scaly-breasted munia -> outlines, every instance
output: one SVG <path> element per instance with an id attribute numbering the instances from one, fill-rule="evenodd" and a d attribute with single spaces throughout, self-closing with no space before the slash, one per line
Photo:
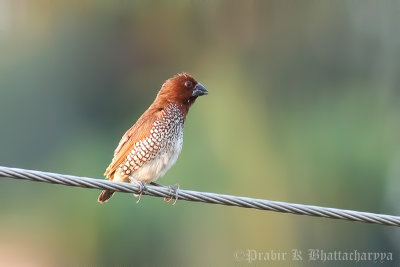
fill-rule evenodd
<path id="1" fill-rule="evenodd" d="M 208 93 L 205 87 L 196 81 L 193 77 L 186 73 L 181 73 L 167 80 L 162 86 L 156 98 L 149 108 L 145 111 L 135 124 L 124 134 L 115 151 L 114 156 L 104 175 L 111 181 L 139 183 L 139 185 L 152 183 L 165 173 L 176 161 L 181 151 L 183 142 L 183 137 L 184 123 L 190 107 L 194 103 L 198 96 L 204 95 Z M 97 200 L 102 203 L 106 201 L 113 195 L 114 191 L 104 189 Z"/>

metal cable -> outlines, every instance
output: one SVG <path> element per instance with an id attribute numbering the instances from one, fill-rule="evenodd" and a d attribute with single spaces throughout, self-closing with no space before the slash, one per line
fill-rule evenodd
<path id="1" fill-rule="evenodd" d="M 175 198 L 176 195 L 179 200 L 193 201 L 207 203 L 258 209 L 263 210 L 296 214 L 354 221 L 400 227 L 400 216 L 378 214 L 316 206 L 275 201 L 228 195 L 179 189 L 173 190 L 167 187 L 146 185 L 142 195 L 160 197 Z M 6 177 L 58 184 L 88 188 L 101 189 L 108 189 L 120 192 L 140 194 L 140 187 L 135 184 L 107 181 L 109 180 L 98 179 L 53 173 L 0 166 L 0 177 Z"/>

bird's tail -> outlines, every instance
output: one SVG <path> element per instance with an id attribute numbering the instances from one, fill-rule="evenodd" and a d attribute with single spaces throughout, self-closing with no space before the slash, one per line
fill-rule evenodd
<path id="1" fill-rule="evenodd" d="M 100 195 L 98 199 L 98 202 L 101 203 L 107 202 L 113 195 L 115 191 L 109 190 L 103 190 Z"/>

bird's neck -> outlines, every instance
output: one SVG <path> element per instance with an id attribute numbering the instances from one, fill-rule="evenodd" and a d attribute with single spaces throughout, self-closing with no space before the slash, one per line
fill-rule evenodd
<path id="1" fill-rule="evenodd" d="M 186 116 L 188 112 L 188 108 L 187 108 L 183 105 L 172 103 L 168 103 L 164 108 L 163 113 L 164 111 L 164 116 L 170 118 L 176 118 L 178 122 L 179 121 L 183 121 L 181 122 L 184 123 Z"/>
<path id="2" fill-rule="evenodd" d="M 192 103 L 179 103 L 168 101 L 158 101 L 156 100 L 152 105 L 152 109 L 155 111 L 163 111 L 168 113 L 173 112 L 180 113 L 183 117 L 184 121 L 189 111 L 189 109 Z"/>

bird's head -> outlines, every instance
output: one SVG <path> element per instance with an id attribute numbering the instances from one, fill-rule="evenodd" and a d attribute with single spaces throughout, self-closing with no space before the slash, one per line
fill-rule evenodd
<path id="1" fill-rule="evenodd" d="M 158 95 L 156 100 L 164 104 L 171 103 L 176 104 L 182 107 L 187 112 L 189 108 L 195 101 L 199 96 L 206 95 L 208 92 L 206 88 L 201 84 L 196 81 L 192 76 L 186 73 L 181 73 L 167 80 L 163 85 Z"/>

